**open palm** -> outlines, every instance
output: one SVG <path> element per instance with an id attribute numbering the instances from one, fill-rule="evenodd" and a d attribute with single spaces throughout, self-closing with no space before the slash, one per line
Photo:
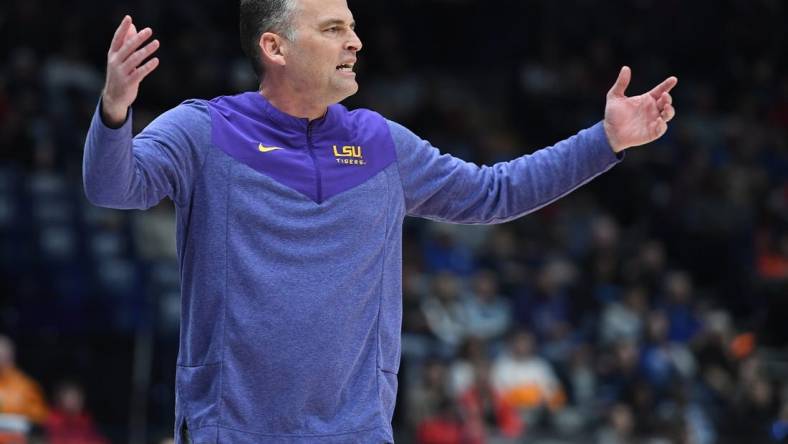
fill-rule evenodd
<path id="1" fill-rule="evenodd" d="M 671 76 L 647 93 L 638 96 L 626 97 L 625 92 L 631 78 L 631 70 L 625 66 L 621 70 L 615 83 L 608 93 L 605 111 L 604 127 L 610 143 L 615 152 L 619 152 L 630 147 L 646 144 L 659 138 L 667 131 L 667 123 L 676 115 L 669 92 L 677 83 L 677 78 Z"/>
<path id="2" fill-rule="evenodd" d="M 115 127 L 119 126 L 125 120 L 128 109 L 136 99 L 141 81 L 153 71 L 159 65 L 159 60 L 156 56 L 145 62 L 145 59 L 152 55 L 159 47 L 159 41 L 155 39 L 143 47 L 143 43 L 154 34 L 151 28 L 146 28 L 138 33 L 130 16 L 125 16 L 115 33 L 107 57 L 107 71 L 105 85 L 102 94 L 102 113 L 105 121 Z"/>

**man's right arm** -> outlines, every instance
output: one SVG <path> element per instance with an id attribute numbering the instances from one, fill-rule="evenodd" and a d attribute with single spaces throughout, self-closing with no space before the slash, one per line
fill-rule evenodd
<path id="1" fill-rule="evenodd" d="M 155 205 L 166 196 L 171 198 L 177 205 L 182 206 L 188 202 L 195 176 L 204 160 L 205 148 L 210 142 L 210 117 L 206 105 L 200 101 L 187 101 L 159 116 L 136 137 L 132 138 L 131 124 L 132 110 L 118 129 L 107 124 L 102 116 L 100 103 L 94 115 L 86 140 L 83 161 L 83 180 L 86 195 L 89 201 L 96 205 L 120 209 L 146 209 Z"/>
<path id="2" fill-rule="evenodd" d="M 141 81 L 158 66 L 159 60 L 154 57 L 146 61 L 159 47 L 158 39 L 145 44 L 154 32 L 148 27 L 138 32 L 130 17 L 126 15 L 114 34 L 107 56 L 106 82 L 86 140 L 83 164 L 83 179 L 87 198 L 96 205 L 122 209 L 143 209 L 151 207 L 167 195 L 181 206 L 188 198 L 195 171 L 201 162 L 202 147 L 209 143 L 210 123 L 206 106 L 196 102 L 187 102 L 157 118 L 136 138 L 132 139 L 131 128 L 132 115 L 131 106 L 137 97 Z"/>
<path id="3" fill-rule="evenodd" d="M 160 44 L 158 40 L 154 39 L 143 47 L 142 46 L 153 34 L 152 28 L 145 28 L 138 33 L 130 16 L 126 15 L 114 35 L 107 54 L 107 66 L 106 77 L 100 109 L 102 119 L 111 127 L 118 128 L 127 120 L 127 112 L 138 95 L 139 87 L 142 80 L 155 70 L 159 63 L 159 59 L 155 57 L 142 63 L 158 49 Z"/>

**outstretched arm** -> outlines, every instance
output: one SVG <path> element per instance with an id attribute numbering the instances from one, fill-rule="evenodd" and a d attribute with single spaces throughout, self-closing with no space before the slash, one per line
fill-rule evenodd
<path id="1" fill-rule="evenodd" d="M 604 121 L 552 146 L 507 162 L 480 167 L 445 154 L 397 124 L 389 123 L 395 143 L 407 214 L 458 223 L 484 224 L 504 222 L 538 209 L 558 199 L 614 166 L 621 158 L 624 149 L 653 141 L 665 133 L 668 123 L 675 114 L 669 92 L 677 83 L 676 77 L 670 77 L 649 92 L 640 96 L 626 97 L 624 93 L 631 76 L 630 69 L 625 66 L 608 94 Z"/>
<path id="2" fill-rule="evenodd" d="M 446 154 L 441 154 L 439 150 L 398 124 L 390 122 L 389 126 L 396 146 L 398 163 L 407 214 L 448 222 L 471 224 L 488 224 L 506 222 L 536 210 L 562 197 L 615 165 L 620 159 L 609 145 L 601 122 L 565 140 L 514 160 L 481 167 Z"/>
<path id="3" fill-rule="evenodd" d="M 156 204 L 167 195 L 178 205 L 185 205 L 190 195 L 194 175 L 202 161 L 202 148 L 210 143 L 210 117 L 204 104 L 197 101 L 189 101 L 159 116 L 133 140 L 131 128 L 132 104 L 137 96 L 140 82 L 158 66 L 158 59 L 154 58 L 142 63 L 159 47 L 157 39 L 140 48 L 153 32 L 148 27 L 138 33 L 130 18 L 126 16 L 116 31 L 109 50 L 106 83 L 86 139 L 83 163 L 83 179 L 86 196 L 93 204 L 120 209 L 146 209 Z"/>

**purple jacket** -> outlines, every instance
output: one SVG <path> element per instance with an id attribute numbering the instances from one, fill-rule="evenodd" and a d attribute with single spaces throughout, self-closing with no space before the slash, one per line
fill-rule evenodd
<path id="1" fill-rule="evenodd" d="M 340 105 L 330 106 L 325 117 L 311 122 L 281 113 L 256 91 L 208 100 L 189 100 L 159 117 L 132 140 L 130 117 L 120 129 L 106 128 L 97 111 L 86 140 L 83 175 L 86 195 L 96 205 L 123 209 L 151 207 L 168 195 L 176 204 L 178 254 L 181 272 L 182 312 L 176 388 L 176 442 L 180 443 L 180 428 L 187 426 L 194 443 L 393 443 L 391 420 L 395 403 L 400 355 L 402 222 L 406 215 L 464 224 L 488 224 L 509 221 L 551 203 L 618 163 L 600 123 L 535 154 L 484 168 L 444 154 L 403 127 L 365 109 L 350 111 Z"/>

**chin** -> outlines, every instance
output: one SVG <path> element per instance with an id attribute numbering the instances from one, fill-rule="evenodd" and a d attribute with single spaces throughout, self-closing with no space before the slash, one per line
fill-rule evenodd
<path id="1" fill-rule="evenodd" d="M 358 84 L 357 84 L 352 88 L 348 88 L 343 91 L 336 96 L 336 101 L 335 99 L 334 103 L 338 103 L 357 93 L 359 89 Z"/>
<path id="2" fill-rule="evenodd" d="M 345 98 L 349 97 L 357 93 L 359 89 L 359 88 L 358 84 L 355 84 L 353 88 L 348 92 Z"/>

